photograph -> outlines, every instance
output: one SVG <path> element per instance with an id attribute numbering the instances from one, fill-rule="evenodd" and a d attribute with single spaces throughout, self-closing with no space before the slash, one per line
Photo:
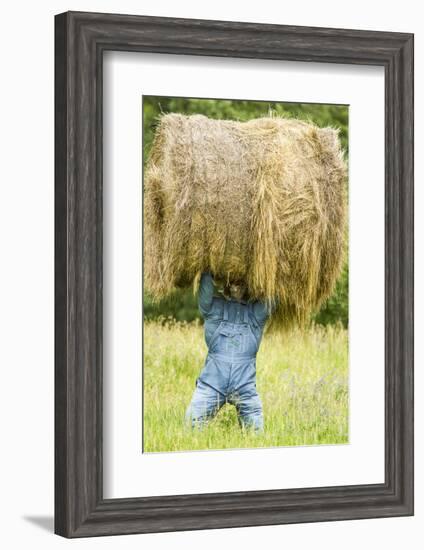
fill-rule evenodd
<path id="1" fill-rule="evenodd" d="M 142 453 L 146 453 L 323 445 L 345 445 L 349 443 L 349 232 L 348 201 L 349 105 L 142 95 L 142 134 L 143 302 L 142 419 Z"/>

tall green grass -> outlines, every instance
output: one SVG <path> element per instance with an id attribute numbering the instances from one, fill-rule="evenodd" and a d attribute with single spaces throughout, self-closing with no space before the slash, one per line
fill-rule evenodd
<path id="1" fill-rule="evenodd" d="M 224 405 L 214 420 L 202 431 L 187 429 L 184 424 L 184 414 L 193 393 L 195 381 L 203 365 L 207 351 L 203 335 L 203 328 L 199 322 L 183 323 L 172 321 L 157 320 L 144 322 L 144 393 L 143 448 L 145 452 L 181 451 L 194 450 L 308 445 L 329 444 L 343 444 L 348 442 L 348 332 L 340 326 L 314 326 L 304 331 L 296 330 L 285 335 L 273 334 L 265 335 L 257 358 L 257 388 L 263 403 L 265 429 L 263 434 L 257 435 L 239 428 L 234 406 Z"/>

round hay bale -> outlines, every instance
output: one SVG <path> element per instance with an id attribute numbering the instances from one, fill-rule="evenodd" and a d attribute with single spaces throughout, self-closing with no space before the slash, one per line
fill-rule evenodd
<path id="1" fill-rule="evenodd" d="M 146 167 L 144 182 L 144 273 L 146 288 L 154 298 L 160 299 L 177 287 L 188 287 L 197 281 L 203 271 L 209 270 L 221 281 L 245 281 L 252 299 L 264 300 L 275 306 L 273 316 L 280 324 L 289 325 L 294 322 L 303 323 L 331 293 L 342 266 L 346 224 L 346 170 L 337 130 L 319 127 L 299 120 L 272 116 L 243 122 L 210 119 L 202 115 L 187 115 L 172 113 L 160 117 Z"/>

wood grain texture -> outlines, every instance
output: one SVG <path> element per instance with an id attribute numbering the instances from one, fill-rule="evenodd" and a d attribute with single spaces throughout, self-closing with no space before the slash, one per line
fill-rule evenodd
<path id="1" fill-rule="evenodd" d="M 55 27 L 55 386 L 55 532 L 66 537 L 73 537 L 324 521 L 413 515 L 413 34 L 333 29 L 121 15 L 69 12 L 56 16 Z M 102 55 L 105 50 L 113 50 L 375 65 L 385 67 L 385 319 L 385 483 L 373 485 L 239 492 L 103 500 L 102 407 Z"/>

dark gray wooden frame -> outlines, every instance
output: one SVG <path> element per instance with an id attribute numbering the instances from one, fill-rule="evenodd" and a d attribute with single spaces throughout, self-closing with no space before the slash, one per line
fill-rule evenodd
<path id="1" fill-rule="evenodd" d="M 68 12 L 56 16 L 55 23 L 55 472 L 55 532 L 66 537 L 74 537 L 231 527 L 413 515 L 413 34 L 303 27 L 106 14 Z M 383 484 L 151 497 L 103 499 L 102 489 L 102 56 L 105 50 L 115 50 L 356 64 L 384 66 L 385 72 L 385 479 Z"/>

